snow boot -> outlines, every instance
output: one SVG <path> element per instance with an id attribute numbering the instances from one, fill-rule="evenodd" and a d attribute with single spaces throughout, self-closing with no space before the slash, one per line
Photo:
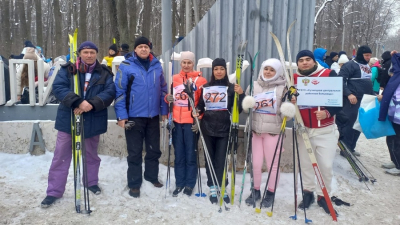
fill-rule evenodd
<path id="1" fill-rule="evenodd" d="M 98 185 L 95 185 L 88 187 L 89 190 L 96 195 L 97 195 L 101 194 L 101 190 Z"/>
<path id="2" fill-rule="evenodd" d="M 51 206 L 53 203 L 54 205 L 54 203 L 57 198 L 52 196 L 46 196 L 46 197 L 41 203 L 41 207 L 43 208 L 47 208 Z"/>
<path id="3" fill-rule="evenodd" d="M 227 191 L 226 189 L 224 195 L 223 199 L 227 205 L 228 204 L 230 203 L 230 199 L 228 195 Z"/>
<path id="4" fill-rule="evenodd" d="M 183 187 L 176 187 L 176 188 L 173 192 L 173 197 L 177 197 L 179 193 L 183 190 Z"/>
<path id="5" fill-rule="evenodd" d="M 140 188 L 130 188 L 129 193 L 129 195 L 135 198 L 139 198 L 140 196 Z"/>
<path id="6" fill-rule="evenodd" d="M 216 187 L 217 186 L 210 186 L 210 198 L 209 198 L 212 204 L 215 204 L 213 203 L 217 204 L 218 202 Z"/>
<path id="7" fill-rule="evenodd" d="M 267 193 L 264 199 L 263 198 L 261 205 L 262 203 L 262 207 L 266 208 L 271 207 L 272 204 L 274 199 L 274 194 L 275 196 L 274 192 L 271 192 L 267 190 Z"/>
<path id="8" fill-rule="evenodd" d="M 253 203 L 254 202 L 255 202 L 261 199 L 261 195 L 260 190 L 256 190 L 255 188 L 254 192 L 254 196 L 253 198 L 253 193 L 252 191 L 250 195 L 245 201 L 245 203 L 248 205 L 252 205 Z"/>
<path id="9" fill-rule="evenodd" d="M 304 195 L 303 199 L 298 206 L 299 209 L 304 209 L 304 208 L 308 209 L 311 204 L 315 202 L 315 198 L 313 192 L 305 191 L 304 190 Z"/>
<path id="10" fill-rule="evenodd" d="M 388 169 L 392 169 L 396 167 L 394 163 L 392 162 L 388 162 L 390 163 L 385 163 L 380 166 L 383 168 Z"/>
<path id="11" fill-rule="evenodd" d="M 329 209 L 327 205 L 327 203 L 324 197 L 322 196 L 318 196 L 317 204 L 324 209 L 325 212 L 330 215 L 330 213 Z M 337 217 L 339 216 L 336 210 L 334 209 L 336 216 Z"/>
<path id="12" fill-rule="evenodd" d="M 400 170 L 396 168 L 394 168 L 386 170 L 386 173 L 396 176 L 400 175 Z"/>
<path id="13" fill-rule="evenodd" d="M 193 188 L 192 188 L 186 186 L 183 192 L 185 194 L 189 196 L 191 196 L 192 192 L 193 192 Z"/>

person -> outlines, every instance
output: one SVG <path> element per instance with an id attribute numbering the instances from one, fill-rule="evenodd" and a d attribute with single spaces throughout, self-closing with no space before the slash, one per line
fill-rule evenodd
<path id="1" fill-rule="evenodd" d="M 174 103 L 172 112 L 174 124 L 172 132 L 172 141 L 174 148 L 175 162 L 174 167 L 176 182 L 176 188 L 172 194 L 175 198 L 183 189 L 183 193 L 190 196 L 196 183 L 197 171 L 197 161 L 195 149 L 198 138 L 198 125 L 192 117 L 192 113 L 188 106 L 190 105 L 187 98 L 187 95 L 183 92 L 184 86 L 188 81 L 188 78 L 192 80 L 194 87 L 194 94 L 195 106 L 197 106 L 200 98 L 201 98 L 201 87 L 206 84 L 207 80 L 202 76 L 201 72 L 193 70 L 195 63 L 195 54 L 189 51 L 185 51 L 181 53 L 180 66 L 181 64 L 181 71 L 173 76 L 173 95 L 168 95 L 167 100 Z"/>
<path id="2" fill-rule="evenodd" d="M 261 102 L 267 99 L 271 99 L 276 101 L 266 106 L 262 106 L 256 103 L 259 107 L 255 107 L 252 120 L 252 133 L 253 131 L 252 145 L 253 155 L 252 153 L 253 166 L 254 188 L 254 197 L 253 193 L 245 200 L 246 204 L 251 205 L 253 201 L 257 201 L 261 199 L 260 187 L 261 183 L 262 169 L 264 158 L 267 165 L 268 170 L 270 169 L 274 155 L 282 123 L 283 117 L 280 110 L 281 100 L 286 89 L 286 80 L 284 77 L 282 64 L 278 59 L 272 58 L 262 63 L 257 80 L 253 82 L 253 94 L 255 102 Z M 279 173 L 278 162 L 278 158 L 280 157 L 279 146 L 278 146 L 273 166 L 271 171 L 269 171 L 270 180 L 265 198 L 262 201 L 262 206 L 267 208 L 271 206 L 275 192 L 275 185 L 279 180 L 279 176 L 277 181 L 275 176 Z M 246 97 L 243 101 L 243 105 L 246 105 L 250 98 Z M 246 91 L 246 96 L 251 95 L 249 86 Z"/>
<path id="3" fill-rule="evenodd" d="M 330 57 L 329 59 L 331 60 L 327 60 L 325 61 L 329 68 L 331 68 L 331 67 L 333 63 L 337 63 L 339 57 L 337 52 L 332 52 L 330 53 Z"/>
<path id="4" fill-rule="evenodd" d="M 87 181 L 83 183 L 91 192 L 97 195 L 101 193 L 101 189 L 98 185 L 98 176 L 101 160 L 98 155 L 99 136 L 107 131 L 107 108 L 113 101 L 115 97 L 115 87 L 113 83 L 113 75 L 106 67 L 101 65 L 96 59 L 98 53 L 98 49 L 96 45 L 89 41 L 85 41 L 78 48 L 79 57 L 76 64 L 68 63 L 62 66 L 55 79 L 53 85 L 53 93 L 61 102 L 58 107 L 55 127 L 58 131 L 54 156 L 50 167 L 48 179 L 47 195 L 40 205 L 45 209 L 54 203 L 56 199 L 60 198 L 64 195 L 72 154 L 71 117 L 71 112 L 77 115 L 81 114 L 84 119 L 83 123 L 84 129 L 84 140 L 87 163 Z M 80 82 L 81 95 L 77 95 L 71 87 L 73 77 L 71 72 L 74 68 L 77 72 Z"/>
<path id="5" fill-rule="evenodd" d="M 20 55 L 12 55 L 14 54 L 10 55 L 11 60 L 12 59 L 23 59 L 24 56 L 26 52 L 27 48 L 32 48 L 36 49 L 36 48 L 32 43 L 31 41 L 27 40 L 24 43 L 24 47 Z M 35 53 L 37 54 L 37 50 Z"/>
<path id="6" fill-rule="evenodd" d="M 340 111 L 342 107 L 320 107 L 321 110 L 314 106 L 303 106 L 299 107 L 305 128 L 308 133 L 313 150 L 323 179 L 328 193 L 332 190 L 331 186 L 333 174 L 333 163 L 336 152 L 337 136 L 335 132 L 335 119 L 334 115 Z M 302 137 L 299 133 L 297 135 L 299 151 L 300 162 L 302 174 L 304 190 L 304 194 L 302 202 L 298 206 L 300 209 L 309 208 L 311 204 L 315 201 L 314 193 L 315 189 L 315 173 Z M 298 67 L 296 74 L 294 74 L 294 81 L 296 86 L 298 77 L 337 77 L 336 71 L 324 68 L 316 62 L 315 58 L 312 52 L 308 50 L 302 50 L 297 54 L 296 59 Z M 316 191 L 317 195 L 317 202 L 319 206 L 323 208 L 325 212 L 329 214 L 329 210 L 321 189 L 318 184 Z M 318 121 L 320 121 L 320 126 L 318 126 Z"/>
<path id="7" fill-rule="evenodd" d="M 19 68 L 16 75 L 17 81 L 17 99 L 21 101 L 22 104 L 28 104 L 29 102 L 29 81 L 28 66 L 29 65 L 25 64 L 23 66 Z M 38 87 L 38 73 L 37 62 L 39 58 L 39 57 L 36 53 L 34 48 L 30 47 L 27 47 L 23 59 L 29 59 L 34 61 L 34 72 L 35 84 L 35 88 Z M 47 86 L 47 82 L 48 76 L 50 70 L 50 66 L 46 63 L 43 63 L 44 83 L 45 86 Z M 36 96 L 36 102 L 38 102 L 38 98 Z"/>
<path id="8" fill-rule="evenodd" d="M 106 56 L 102 59 L 105 60 L 107 63 L 107 65 L 111 70 L 112 66 L 112 62 L 114 58 L 114 57 L 119 55 L 119 52 L 116 44 L 114 44 L 110 46 L 108 52 L 108 56 Z"/>
<path id="9" fill-rule="evenodd" d="M 347 53 L 344 51 L 339 51 L 338 56 L 339 59 L 342 55 L 346 55 L 347 58 Z"/>
<path id="10" fill-rule="evenodd" d="M 241 113 L 242 109 L 242 102 L 245 94 L 242 88 L 237 84 L 230 84 L 228 78 L 225 59 L 221 58 L 215 58 L 212 63 L 212 75 L 209 83 L 205 84 L 202 90 L 201 97 L 198 104 L 197 109 L 200 115 L 204 113 L 200 126 L 211 160 L 211 166 L 214 168 L 218 184 L 221 185 L 224 171 L 225 159 L 228 144 L 231 122 L 230 117 L 234 102 L 235 93 L 239 94 L 238 106 Z M 211 174 L 209 167 L 209 162 L 206 160 L 207 185 L 210 189 L 210 199 L 211 203 L 217 203 L 217 191 L 219 188 L 213 184 Z M 216 88 L 219 89 L 220 96 L 227 96 L 226 101 L 214 101 L 216 98 L 212 101 L 209 100 L 210 96 L 206 94 L 210 92 L 205 92 L 205 88 L 211 91 Z M 223 197 L 226 203 L 231 202 L 226 191 Z M 225 185 L 229 185 L 227 181 Z"/>
<path id="11" fill-rule="evenodd" d="M 400 104 L 400 54 L 396 51 L 392 51 L 391 54 L 392 69 L 388 73 L 393 75 L 389 80 L 383 91 L 382 96 L 378 96 L 378 99 L 381 99 L 381 103 L 379 116 L 378 121 L 385 121 L 387 116 L 391 122 L 396 135 L 388 136 L 386 138 L 386 142 L 389 150 L 391 162 L 383 164 L 382 167 L 386 169 L 386 173 L 393 175 L 400 175 L 400 110 L 399 112 Z"/>
<path id="12" fill-rule="evenodd" d="M 51 57 L 47 59 L 45 58 L 44 53 L 42 50 L 42 49 L 40 46 L 36 46 L 36 51 L 39 57 L 42 58 L 43 61 L 47 63 L 49 63 L 53 60 L 52 59 Z"/>
<path id="13" fill-rule="evenodd" d="M 373 92 L 377 95 L 379 94 L 380 86 L 380 85 L 377 79 L 379 74 L 379 72 L 381 69 L 381 67 L 378 58 L 374 57 L 370 59 L 369 63 L 368 63 L 371 68 L 371 74 L 372 72 L 371 80 L 373 84 Z"/>
<path id="14" fill-rule="evenodd" d="M 382 70 L 383 70 L 381 74 L 377 79 L 380 84 L 380 89 L 383 90 L 386 86 L 390 78 L 389 73 L 389 69 L 391 65 L 391 52 L 389 51 L 385 51 L 382 55 L 381 54 L 382 60 L 381 66 L 382 64 Z"/>
<path id="15" fill-rule="evenodd" d="M 142 162 L 143 140 L 144 138 L 146 147 L 144 179 L 152 183 L 155 187 L 160 188 L 164 185 L 158 181 L 160 150 L 160 137 L 159 114 L 161 113 L 163 122 L 167 118 L 168 110 L 167 104 L 164 100 L 167 90 L 167 85 L 164 78 L 161 65 L 159 61 L 154 55 L 150 53 L 152 46 L 151 42 L 145 37 L 138 37 L 135 41 L 133 54 L 121 63 L 116 76 L 115 83 L 116 91 L 115 110 L 119 126 L 125 129 L 125 134 L 128 154 L 127 159 L 128 164 L 127 179 L 129 190 L 129 195 L 135 198 L 140 197 L 140 188 L 142 184 Z"/>
<path id="16" fill-rule="evenodd" d="M 329 70 L 329 66 L 324 62 L 324 58 L 327 51 L 326 49 L 320 48 L 316 48 L 314 51 L 314 55 L 316 60 L 319 64 L 325 68 L 328 68 Z"/>
<path id="17" fill-rule="evenodd" d="M 347 122 L 344 124 L 338 124 L 338 128 L 340 133 L 340 139 L 349 149 L 355 156 L 360 156 L 359 152 L 355 151 L 356 144 L 361 132 L 352 128 L 358 116 L 358 112 L 363 95 L 368 94 L 373 95 L 372 83 L 371 78 L 372 77 L 371 70 L 368 63 L 372 55 L 371 49 L 367 46 L 362 46 L 358 48 L 356 58 L 343 65 L 339 72 L 339 76 L 343 77 L 343 94 L 345 97 L 343 103 L 343 111 L 348 118 Z"/>
<path id="18" fill-rule="evenodd" d="M 121 45 L 119 53 L 120 56 L 124 56 L 129 53 L 129 45 L 125 43 Z"/>
<path id="19" fill-rule="evenodd" d="M 349 60 L 346 54 L 342 54 L 339 58 L 337 63 L 333 63 L 331 67 L 331 70 L 335 70 L 336 73 L 339 74 L 340 70 L 343 65 L 349 61 Z"/>

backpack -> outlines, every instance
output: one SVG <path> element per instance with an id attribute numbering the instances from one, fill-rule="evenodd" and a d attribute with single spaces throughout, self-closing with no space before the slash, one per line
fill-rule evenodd
<path id="1" fill-rule="evenodd" d="M 377 79 L 376 79 L 379 84 L 381 84 L 382 81 L 384 81 L 385 73 L 383 69 L 379 67 L 376 67 L 378 71 L 378 74 Z"/>

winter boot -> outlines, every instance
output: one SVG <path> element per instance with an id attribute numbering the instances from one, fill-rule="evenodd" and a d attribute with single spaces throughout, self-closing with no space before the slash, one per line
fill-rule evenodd
<path id="1" fill-rule="evenodd" d="M 303 199 L 298 206 L 299 209 L 304 209 L 304 208 L 308 209 L 311 204 L 315 202 L 315 198 L 313 192 L 305 191 L 304 190 L 304 195 Z"/>
<path id="2" fill-rule="evenodd" d="M 386 173 L 396 176 L 400 175 L 400 170 L 396 168 L 394 168 L 386 170 Z"/>
<path id="3" fill-rule="evenodd" d="M 210 200 L 213 205 L 214 203 L 217 204 L 218 202 L 216 187 L 214 186 L 210 186 Z"/>
<path id="4" fill-rule="evenodd" d="M 272 203 L 274 199 L 274 194 L 275 196 L 274 192 L 271 192 L 267 190 L 267 193 L 264 199 L 263 198 L 261 205 L 262 203 L 262 207 L 266 208 L 271 207 Z"/>
<path id="5" fill-rule="evenodd" d="M 231 203 L 230 202 L 230 198 L 229 198 L 227 190 L 225 188 L 225 191 L 223 199 L 226 203 L 227 204 Z"/>
<path id="6" fill-rule="evenodd" d="M 97 195 L 101 194 L 101 190 L 98 185 L 95 185 L 88 187 L 89 190 L 96 195 Z"/>
<path id="7" fill-rule="evenodd" d="M 252 191 L 250 195 L 245 201 L 245 203 L 248 205 L 252 205 L 253 203 L 254 202 L 255 202 L 261 199 L 261 195 L 260 190 L 258 190 L 254 189 L 254 196 L 253 198 L 253 193 Z"/>
<path id="8" fill-rule="evenodd" d="M 185 194 L 189 196 L 191 196 L 192 192 L 193 192 L 193 188 L 192 188 L 186 186 L 183 192 Z"/>
<path id="9" fill-rule="evenodd" d="M 176 188 L 173 192 L 173 197 L 177 197 L 179 193 L 183 190 L 183 187 L 176 187 Z"/>
<path id="10" fill-rule="evenodd" d="M 327 203 L 324 197 L 323 196 L 319 196 L 318 194 L 318 197 L 317 204 L 324 209 L 324 211 L 328 214 L 330 214 L 329 207 L 328 209 Z M 336 215 L 337 218 L 339 216 L 336 210 L 334 210 Z"/>
<path id="11" fill-rule="evenodd" d="M 360 156 L 360 153 L 354 150 L 355 151 L 351 151 L 351 153 L 355 156 Z"/>
<path id="12" fill-rule="evenodd" d="M 135 198 L 139 198 L 140 196 L 140 188 L 130 188 L 129 193 L 129 195 Z"/>
<path id="13" fill-rule="evenodd" d="M 390 163 L 385 163 L 381 165 L 381 167 L 387 169 L 391 169 L 396 167 L 394 163 L 392 162 L 388 162 Z"/>
<path id="14" fill-rule="evenodd" d="M 46 196 L 46 197 L 41 203 L 41 207 L 43 208 L 47 208 L 51 206 L 53 203 L 54 205 L 54 203 L 57 198 L 52 196 Z"/>

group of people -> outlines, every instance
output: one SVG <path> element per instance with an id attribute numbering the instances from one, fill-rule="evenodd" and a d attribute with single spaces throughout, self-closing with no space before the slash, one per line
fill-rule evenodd
<path id="1" fill-rule="evenodd" d="M 198 174 L 195 149 L 198 142 L 200 128 L 211 160 L 206 160 L 207 185 L 210 190 L 209 196 L 211 203 L 217 203 L 219 187 L 214 185 L 222 183 L 231 122 L 231 117 L 234 99 L 236 93 L 240 113 L 245 95 L 253 96 L 255 102 L 267 98 L 275 99 L 272 104 L 263 105 L 253 108 L 252 131 L 254 192 L 244 201 L 249 204 L 260 199 L 263 207 L 270 207 L 274 198 L 276 184 L 279 180 L 278 159 L 271 165 L 284 115 L 280 107 L 285 102 L 296 104 L 297 99 L 293 95 L 291 99 L 281 99 L 287 93 L 287 83 L 284 73 L 285 69 L 279 60 L 274 58 L 265 60 L 261 66 L 251 94 L 249 87 L 244 91 L 240 85 L 229 83 L 225 58 L 213 59 L 210 80 L 205 79 L 200 71 L 194 71 L 195 54 L 189 51 L 181 52 L 180 71 L 172 77 L 172 85 L 168 87 L 159 60 L 151 53 L 152 43 L 145 37 L 140 37 L 135 40 L 134 51 L 125 55 L 125 60 L 120 65 L 114 81 L 112 72 L 96 60 L 98 51 L 97 46 L 88 40 L 79 46 L 78 71 L 84 96 L 77 96 L 71 88 L 70 63 L 63 65 L 54 81 L 53 88 L 54 93 L 61 102 L 57 114 L 56 127 L 58 131 L 56 147 L 49 173 L 47 195 L 42 202 L 42 207 L 48 207 L 63 195 L 71 159 L 71 136 L 70 113 L 83 114 L 85 121 L 85 142 L 87 150 L 88 180 L 85 184 L 94 194 L 100 194 L 101 190 L 98 184 L 98 176 L 100 160 L 97 154 L 99 135 L 107 131 L 107 108 L 113 100 L 118 123 L 125 131 L 128 156 L 127 184 L 129 188 L 129 195 L 135 198 L 140 197 L 140 189 L 144 179 L 158 188 L 164 187 L 158 178 L 160 152 L 160 121 L 166 121 L 169 110 L 168 104 L 172 104 L 172 141 L 175 157 L 174 167 L 175 173 L 175 183 L 174 198 L 181 193 L 191 196 Z M 355 121 L 363 94 L 373 94 L 371 69 L 368 65 L 372 52 L 368 46 L 362 46 L 358 49 L 356 58 L 342 64 L 339 74 L 333 69 L 324 68 L 319 61 L 316 54 L 308 50 L 297 52 L 296 61 L 298 68 L 294 76 L 294 83 L 300 77 L 343 77 L 343 107 L 300 107 L 300 112 L 328 192 L 330 192 L 333 173 L 332 169 L 338 139 L 342 140 L 354 154 L 359 133 L 352 128 Z M 394 159 L 400 158 L 399 129 L 399 113 L 395 107 L 400 104 L 399 88 L 400 54 L 396 53 L 392 58 L 394 74 L 383 93 L 381 114 L 380 121 L 388 113 L 398 136 L 387 139 Z M 318 205 L 329 214 L 329 210 L 321 189 L 315 182 L 315 174 L 302 137 L 297 133 L 304 189 L 304 197 L 298 208 L 308 208 L 315 200 L 314 192 L 316 192 Z M 263 200 L 260 191 L 263 159 L 265 160 L 271 177 Z M 188 101 L 187 84 L 192 88 L 195 108 L 191 108 Z M 142 162 L 143 140 L 145 144 L 144 173 L 142 173 Z M 222 198 L 229 204 L 230 198 L 226 193 Z M 209 94 L 216 91 L 219 93 L 219 97 Z M 197 124 L 195 117 L 199 118 L 200 124 Z M 395 166 L 400 169 L 396 159 Z M 344 53 L 339 58 L 347 57 Z M 336 122 L 340 135 L 337 133 Z M 110 55 L 117 53 L 110 51 Z"/>

